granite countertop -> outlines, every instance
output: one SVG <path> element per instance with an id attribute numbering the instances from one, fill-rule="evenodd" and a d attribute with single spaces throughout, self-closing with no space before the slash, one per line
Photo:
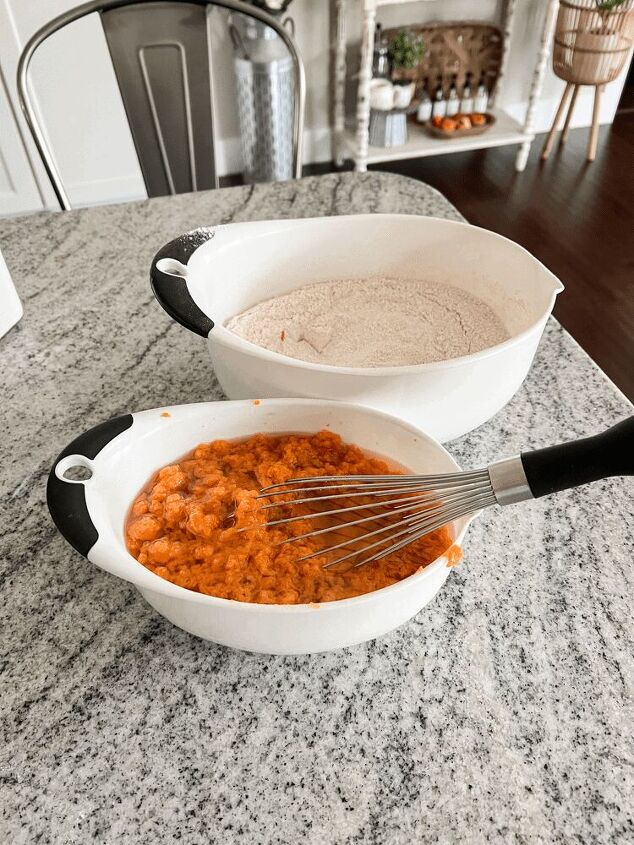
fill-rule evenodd
<path id="1" fill-rule="evenodd" d="M 620 478 L 483 516 L 468 533 L 464 559 L 433 602 L 400 630 L 356 648 L 308 657 L 270 657 L 233 651 L 189 636 L 156 614 L 131 586 L 98 570 L 72 550 L 56 532 L 45 508 L 45 479 L 54 457 L 74 436 L 105 418 L 132 410 L 223 397 L 212 374 L 204 342 L 171 321 L 154 301 L 147 278 L 155 249 L 185 229 L 231 221 L 363 212 L 402 212 L 461 218 L 442 196 L 425 185 L 391 174 L 338 175 L 0 221 L 0 245 L 24 304 L 24 319 L 0 343 L 0 466 L 1 656 L 0 841 L 7 843 L 249 842 L 260 843 L 622 843 L 634 841 L 634 711 L 634 593 L 632 485 Z M 448 447 L 466 468 L 539 445 L 595 432 L 631 412 L 631 405 L 560 326 L 551 319 L 529 377 L 518 394 L 493 420 Z"/>

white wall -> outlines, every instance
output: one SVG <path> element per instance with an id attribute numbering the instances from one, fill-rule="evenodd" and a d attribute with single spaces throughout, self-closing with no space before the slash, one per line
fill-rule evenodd
<path id="1" fill-rule="evenodd" d="M 33 60 L 32 86 L 72 204 L 87 204 L 136 198 L 146 195 L 100 23 L 95 15 L 76 23 L 50 40 Z M 296 22 L 297 39 L 306 67 L 308 86 L 305 161 L 321 161 L 330 159 L 329 106 L 329 0 L 295 0 L 289 9 Z M 519 119 L 523 118 L 547 0 L 524 0 L 518 3 L 508 76 L 498 103 Z M 16 60 L 29 35 L 47 20 L 75 4 L 74 0 L 0 0 L 0 68 L 13 98 Z M 222 172 L 240 171 L 241 163 L 231 63 L 231 49 L 227 38 L 222 38 L 216 22 L 213 29 L 215 86 L 220 138 L 224 140 L 218 157 Z M 423 20 L 499 19 L 502 0 L 429 0 L 420 3 L 379 9 L 378 19 L 387 26 Z M 547 129 L 564 85 L 549 69 L 537 115 L 537 131 Z M 43 201 L 36 189 L 25 193 L 24 211 L 42 206 L 57 207 L 22 124 L 26 147 L 45 196 Z M 602 123 L 612 121 L 620 93 L 622 80 L 609 85 L 600 110 Z M 347 26 L 349 43 L 359 41 L 361 16 L 359 0 L 348 0 Z M 581 92 L 572 125 L 588 125 L 591 117 L 591 90 Z"/>

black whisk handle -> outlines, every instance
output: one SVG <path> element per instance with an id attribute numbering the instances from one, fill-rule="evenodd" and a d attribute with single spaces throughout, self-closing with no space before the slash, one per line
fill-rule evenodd
<path id="1" fill-rule="evenodd" d="M 527 481 L 534 496 L 536 498 L 612 476 L 634 475 L 634 416 L 630 416 L 602 433 L 586 438 L 520 454 Z"/>

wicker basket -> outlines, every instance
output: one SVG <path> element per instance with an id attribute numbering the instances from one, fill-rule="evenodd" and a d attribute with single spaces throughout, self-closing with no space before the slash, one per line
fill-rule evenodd
<path id="1" fill-rule="evenodd" d="M 459 90 L 463 87 L 468 71 L 471 75 L 474 86 L 483 74 L 489 94 L 493 91 L 499 74 L 502 56 L 503 41 L 501 32 L 497 27 L 486 24 L 467 22 L 454 23 L 438 22 L 407 26 L 409 30 L 422 37 L 425 45 L 425 51 L 417 67 L 410 71 L 396 70 L 393 74 L 394 79 L 405 78 L 416 82 L 417 90 L 421 87 L 424 79 L 427 78 L 428 91 L 431 95 L 436 86 L 438 76 L 442 77 L 443 87 L 448 89 L 450 81 L 455 74 Z M 398 33 L 402 27 L 384 30 L 384 35 L 390 42 Z"/>
<path id="2" fill-rule="evenodd" d="M 631 48 L 634 31 L 634 0 L 627 0 L 621 5 L 612 9 L 601 9 L 596 0 L 560 0 L 553 50 L 553 70 L 557 76 L 570 83 L 586 85 L 602 85 L 614 80 L 621 71 Z"/>

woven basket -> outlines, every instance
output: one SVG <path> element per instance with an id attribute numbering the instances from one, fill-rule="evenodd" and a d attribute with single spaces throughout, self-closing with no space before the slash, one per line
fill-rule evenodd
<path id="1" fill-rule="evenodd" d="M 628 0 L 620 6 L 610 10 L 598 8 L 596 0 L 560 0 L 553 50 L 553 70 L 557 76 L 570 83 L 585 85 L 601 85 L 613 81 L 621 71 L 631 48 L 634 31 L 634 0 Z"/>
<path id="2" fill-rule="evenodd" d="M 421 87 L 424 79 L 428 79 L 428 90 L 431 96 L 437 84 L 437 77 L 442 77 L 443 87 L 448 90 L 452 75 L 456 75 L 459 91 L 463 86 L 468 72 L 472 73 L 472 85 L 476 86 L 483 73 L 488 91 L 492 92 L 498 79 L 502 56 L 502 35 L 498 27 L 472 22 L 464 22 L 454 23 L 438 22 L 407 26 L 409 30 L 422 37 L 425 45 L 425 51 L 417 67 L 410 71 L 394 70 L 393 79 L 405 78 L 416 82 L 417 89 Z M 384 30 L 384 35 L 390 42 L 398 33 L 402 27 Z"/>

